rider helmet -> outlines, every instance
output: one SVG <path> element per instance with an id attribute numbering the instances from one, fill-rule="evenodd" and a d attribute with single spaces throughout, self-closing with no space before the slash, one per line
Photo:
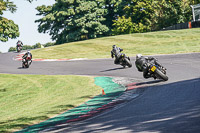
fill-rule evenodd
<path id="1" fill-rule="evenodd" d="M 142 54 L 137 54 L 136 57 L 136 59 L 138 59 L 142 57 Z"/>
<path id="2" fill-rule="evenodd" d="M 116 48 L 116 45 L 111 46 L 114 48 Z"/>

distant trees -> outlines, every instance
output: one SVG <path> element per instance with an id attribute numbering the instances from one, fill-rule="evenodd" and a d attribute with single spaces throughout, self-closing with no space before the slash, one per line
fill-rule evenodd
<path id="1" fill-rule="evenodd" d="M 22 50 L 29 50 L 38 48 L 42 48 L 42 46 L 47 47 L 55 45 L 55 43 L 53 42 L 49 42 L 44 44 L 39 43 L 35 43 L 37 44 L 30 46 L 32 45 L 23 45 Z M 15 51 L 16 51 L 16 47 L 10 47 L 8 51 L 8 52 Z"/>

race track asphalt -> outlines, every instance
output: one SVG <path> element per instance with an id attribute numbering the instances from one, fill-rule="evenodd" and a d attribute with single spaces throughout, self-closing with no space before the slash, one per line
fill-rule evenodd
<path id="1" fill-rule="evenodd" d="M 166 82 L 159 82 L 147 87 L 143 94 L 137 98 L 131 101 L 122 107 L 114 109 L 93 118 L 75 123 L 71 123 L 64 125 L 58 125 L 54 130 L 50 130 L 47 132 L 120 132 L 165 132 L 196 133 L 200 132 L 200 60 L 200 53 L 192 53 L 190 54 L 164 55 L 156 56 L 159 61 L 167 68 L 167 74 L 170 79 Z M 21 69 L 21 61 L 16 61 L 12 60 L 19 54 L 14 52 L 15 53 L 8 53 L 0 54 L 0 73 L 25 74 L 59 75 L 84 75 L 105 76 L 124 77 L 133 78 L 151 84 L 152 79 L 143 79 L 142 74 L 137 71 L 135 67 L 123 69 L 121 66 L 113 64 L 113 59 L 103 59 L 89 60 L 73 61 L 51 62 L 33 62 L 29 69 Z M 134 57 L 130 59 L 134 65 Z"/>

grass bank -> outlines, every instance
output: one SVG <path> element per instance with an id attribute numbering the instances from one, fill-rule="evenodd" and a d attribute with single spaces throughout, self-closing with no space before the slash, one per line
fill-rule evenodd
<path id="1" fill-rule="evenodd" d="M 25 127 L 29 125 L 35 124 L 42 121 L 54 116 L 62 112 L 81 104 L 89 99 L 94 96 L 100 94 L 101 90 L 99 87 L 94 84 L 94 77 L 73 76 L 69 76 L 60 75 L 56 76 L 38 75 L 28 75 L 0 74 L 0 132 L 11 132 Z"/>
<path id="2" fill-rule="evenodd" d="M 200 31 L 199 27 L 194 29 L 179 30 L 167 31 L 163 31 L 144 33 L 140 33 L 124 35 L 114 36 L 88 40 L 76 42 L 68 43 L 60 45 L 34 50 L 32 51 L 34 58 L 56 59 L 69 58 L 87 58 L 91 59 L 100 58 L 110 58 L 110 54 L 111 46 L 115 44 L 120 47 L 124 49 L 124 53 L 125 53 L 129 56 L 135 56 L 138 52 L 145 55 L 164 54 L 186 53 L 193 52 L 200 52 Z"/>

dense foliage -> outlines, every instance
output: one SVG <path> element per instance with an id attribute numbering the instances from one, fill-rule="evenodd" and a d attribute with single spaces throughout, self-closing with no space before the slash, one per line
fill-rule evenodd
<path id="1" fill-rule="evenodd" d="M 61 43 L 79 40 L 83 39 L 94 38 L 104 35 L 104 37 L 109 30 L 109 29 L 106 25 L 102 23 L 102 22 L 106 20 L 105 18 L 106 10 L 100 7 L 102 7 L 103 6 L 101 0 L 98 1 L 100 2 L 95 1 L 81 0 L 73 1 L 75 0 L 57 0 L 57 2 L 52 6 L 41 6 L 36 9 L 40 12 L 36 15 L 44 15 L 44 17 L 36 21 L 37 22 L 39 23 L 39 29 L 38 27 L 39 32 L 43 32 L 44 33 L 49 32 L 49 33 L 52 37 L 53 41 L 55 39 L 58 44 Z"/>
<path id="2" fill-rule="evenodd" d="M 8 41 L 8 38 L 15 38 L 19 36 L 19 30 L 18 25 L 17 25 L 11 20 L 6 19 L 8 18 L 2 17 L 4 11 L 9 11 L 13 13 L 16 11 L 16 5 L 13 4 L 13 2 L 11 2 L 8 0 L 0 0 L 0 41 L 4 42 Z"/>
<path id="3" fill-rule="evenodd" d="M 112 29 L 114 35 L 119 34 L 129 33 L 150 31 L 161 30 L 162 28 L 170 26 L 175 24 L 180 23 L 191 21 L 192 17 L 192 13 L 190 5 L 192 5 L 200 3 L 200 0 L 190 1 L 192 0 L 129 0 L 127 1 L 123 1 L 126 3 L 123 9 L 124 14 L 123 15 L 118 17 L 118 19 L 113 21 L 115 23 L 113 24 L 114 28 Z"/>
<path id="4" fill-rule="evenodd" d="M 125 0 L 127 1 L 119 0 L 56 0 L 55 4 L 51 6 L 41 6 L 37 7 L 38 15 L 43 17 L 35 22 L 39 23 L 38 31 L 44 33 L 49 33 L 56 42 L 57 44 L 62 43 L 80 40 L 99 37 L 103 36 L 112 35 L 132 33 L 139 32 L 144 32 L 158 30 L 178 23 L 187 22 L 192 19 L 192 14 L 190 5 L 200 3 L 200 0 L 190 1 L 192 0 Z"/>
<path id="5" fill-rule="evenodd" d="M 13 20 L 10 20 L 2 16 L 4 11 L 11 11 L 9 12 L 14 13 L 17 9 L 16 5 L 11 1 L 9 0 L 0 0 L 0 41 L 4 42 L 8 41 L 9 37 L 11 39 L 16 39 L 14 38 L 19 37 L 20 33 L 19 32 L 19 28 L 17 24 L 15 24 Z M 31 2 L 34 0 L 28 0 L 27 1 Z"/>
<path id="6" fill-rule="evenodd" d="M 190 5 L 194 5 L 200 3 L 200 0 L 125 0 L 127 1 L 119 0 L 55 0 L 55 4 L 51 6 L 44 6 L 46 5 L 39 6 L 35 9 L 38 11 L 37 15 L 42 17 L 34 22 L 38 24 L 38 31 L 41 33 L 47 33 L 51 35 L 52 39 L 56 41 L 56 44 L 81 40 L 105 36 L 132 33 L 160 30 L 163 28 L 179 23 L 186 22 L 190 21 L 192 18 L 192 14 Z M 3 11 L 11 11 L 12 13 L 16 11 L 16 6 L 9 0 L 0 0 L 0 41 L 6 41 L 10 38 L 15 38 L 19 36 L 19 32 L 18 27 L 13 21 L 2 17 Z M 26 0 L 31 2 L 34 0 Z"/>

